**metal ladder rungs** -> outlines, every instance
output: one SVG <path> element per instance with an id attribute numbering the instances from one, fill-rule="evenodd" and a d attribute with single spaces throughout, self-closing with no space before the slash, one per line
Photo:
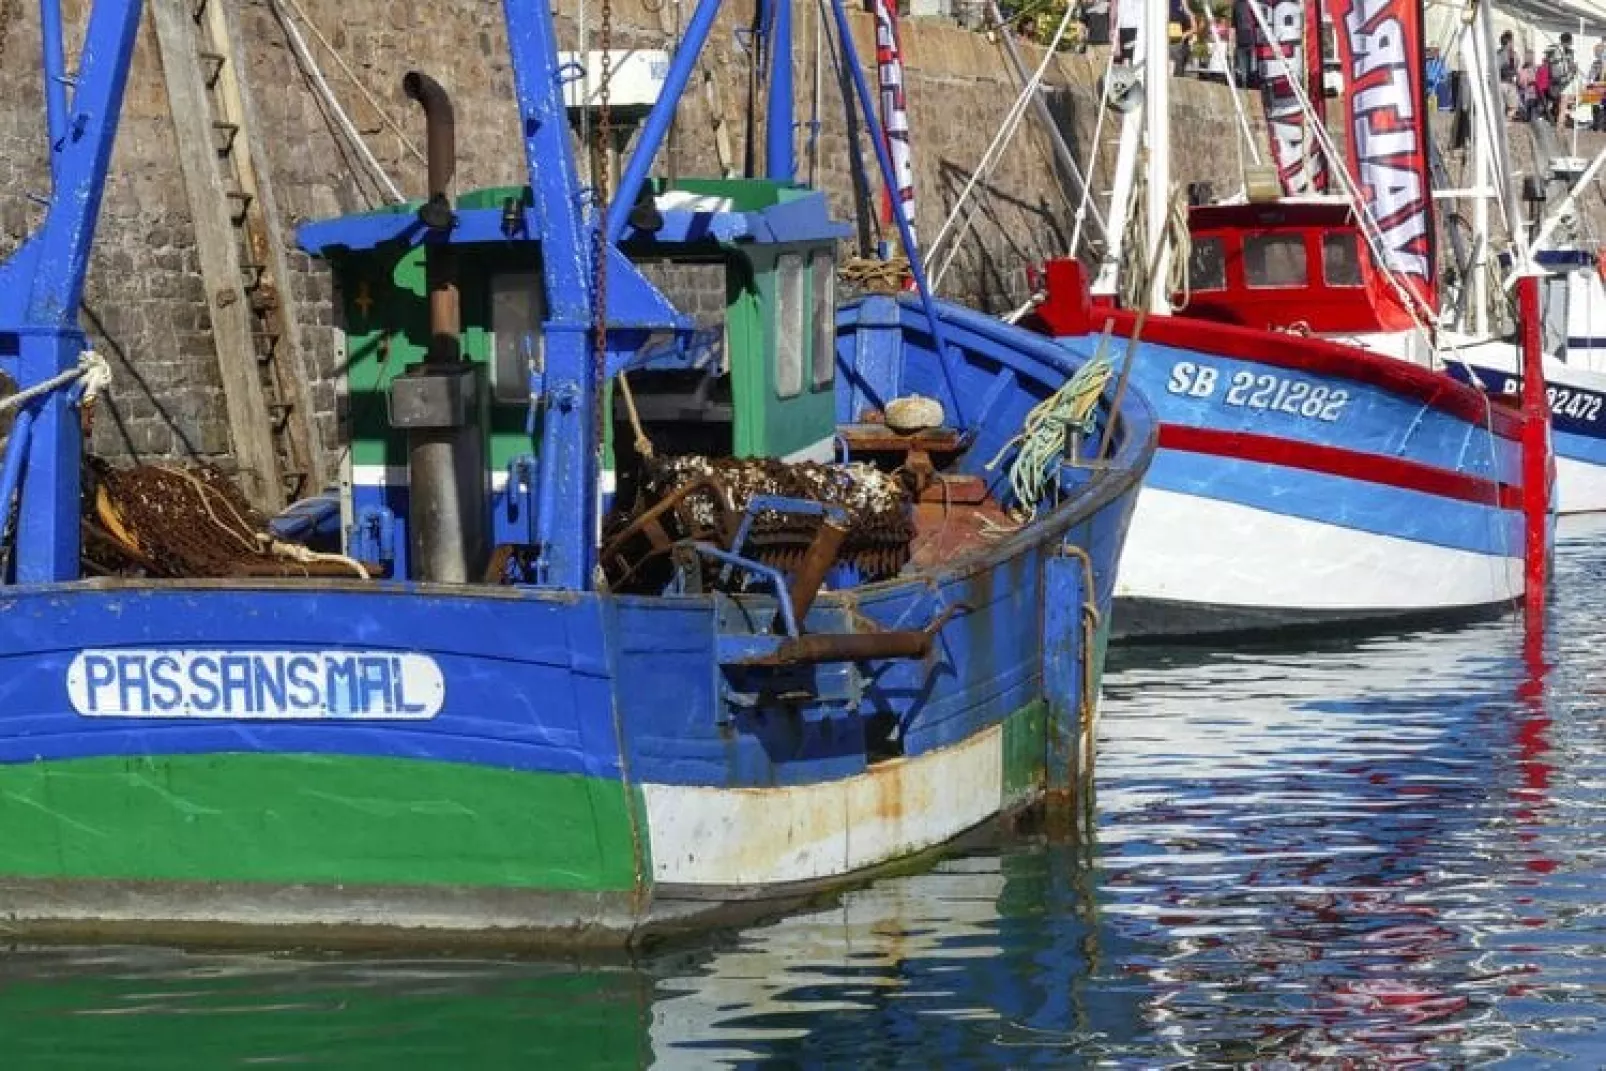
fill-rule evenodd
<path id="1" fill-rule="evenodd" d="M 203 70 L 203 80 L 208 89 L 215 88 L 227 59 L 223 53 L 203 49 L 196 53 L 203 64 L 210 64 L 210 71 Z"/>
<path id="2" fill-rule="evenodd" d="M 225 191 L 225 196 L 235 206 L 230 212 L 232 223 L 243 226 L 253 200 L 252 194 L 237 190 Z"/>
<path id="3" fill-rule="evenodd" d="M 260 330 L 251 332 L 253 340 L 258 343 L 257 352 L 259 359 L 264 361 L 272 360 L 280 337 L 280 332 L 272 330 Z"/>
<path id="4" fill-rule="evenodd" d="M 234 123 L 221 120 L 213 120 L 211 124 L 213 131 L 223 135 L 217 148 L 219 156 L 227 156 L 233 152 L 235 141 L 240 130 L 239 125 Z"/>

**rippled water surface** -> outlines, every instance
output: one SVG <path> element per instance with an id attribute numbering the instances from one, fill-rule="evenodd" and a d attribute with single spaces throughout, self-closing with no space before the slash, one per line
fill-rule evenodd
<path id="1" fill-rule="evenodd" d="M 1326 644 L 1316 650 L 1121 654 L 1106 678 L 1093 844 L 1014 841 L 848 894 L 838 903 L 632 968 L 585 968 L 506 962 L 199 955 L 159 950 L 16 950 L 0 960 L 0 1066 L 189 1068 L 255 1063 L 350 1067 L 702 1066 L 770 1061 L 809 1066 L 1569 1066 L 1606 1067 L 1606 726 L 1602 713 L 1606 525 L 1565 530 L 1548 647 L 1525 655 L 1516 623 Z"/>

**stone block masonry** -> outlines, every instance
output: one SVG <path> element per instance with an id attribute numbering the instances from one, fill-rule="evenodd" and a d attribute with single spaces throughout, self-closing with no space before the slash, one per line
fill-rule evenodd
<path id="1" fill-rule="evenodd" d="M 94 449 L 112 456 L 201 458 L 229 466 L 231 438 L 155 37 L 148 14 L 140 35 L 83 311 L 84 323 L 113 364 L 117 382 L 95 426 Z M 452 93 L 457 111 L 460 190 L 524 180 L 501 3 L 440 0 L 278 0 L 278 11 L 305 12 L 304 33 L 335 95 L 384 169 L 409 197 L 423 194 L 422 120 L 400 90 L 402 75 L 413 68 L 432 74 Z M 336 130 L 292 53 L 275 7 L 266 0 L 209 0 L 231 5 L 248 68 L 243 72 L 258 122 L 258 167 L 273 189 L 287 241 L 299 222 L 378 206 L 383 195 Z M 1016 90 L 996 41 L 939 20 L 914 18 L 903 27 L 921 235 L 932 239 L 1015 100 Z M 1067 249 L 1076 206 L 1054 177 L 1045 142 L 1028 117 L 1001 164 L 979 187 L 973 224 L 943 285 L 945 295 L 993 313 L 1013 308 L 1028 295 L 1024 266 Z M 761 113 L 749 135 L 745 95 L 751 61 L 736 32 L 752 16 L 749 5 L 733 3 L 716 30 L 656 173 L 685 176 L 740 172 L 750 149 L 761 173 L 764 138 Z M 0 255 L 10 251 L 40 212 L 24 195 L 48 190 L 43 101 L 38 70 L 38 7 L 30 0 L 0 0 Z M 817 130 L 810 124 L 816 6 L 795 5 L 799 178 L 815 177 L 841 217 L 854 221 L 861 252 L 879 237 L 879 201 L 867 207 L 865 177 L 855 172 L 853 146 L 858 145 L 872 191 L 880 186 L 864 129 L 850 124 L 827 52 Z M 1179 180 L 1212 182 L 1219 193 L 1237 189 L 1240 165 L 1233 107 L 1225 87 L 1185 80 L 1175 84 L 1172 121 Z M 291 249 L 286 287 L 295 304 L 310 367 L 318 433 L 330 459 L 339 455 L 333 308 L 328 271 Z M 1094 148 L 1101 55 L 1059 55 L 1049 67 L 1049 96 L 1073 150 L 1085 161 Z M 688 17 L 693 5 L 615 0 L 615 47 L 669 47 L 677 16 Z M 582 12 L 594 48 L 601 8 L 592 0 L 559 0 L 559 29 L 566 43 L 578 43 Z M 717 313 L 718 298 L 683 273 L 662 276 L 695 314 Z M 1103 124 L 1092 186 L 1100 198 L 1108 191 L 1118 124 L 1112 116 Z M 873 79 L 873 36 L 868 15 L 852 14 L 860 55 Z M 89 0 L 65 0 L 70 49 L 75 52 Z M 1244 97 L 1263 145 L 1258 96 Z M 1027 47 L 1025 61 L 1034 66 L 1042 54 Z"/>

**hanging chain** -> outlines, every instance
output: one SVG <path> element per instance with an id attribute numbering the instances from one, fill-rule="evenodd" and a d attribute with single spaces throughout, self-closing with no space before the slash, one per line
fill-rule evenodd
<path id="1" fill-rule="evenodd" d="M 593 196 L 595 227 L 593 234 L 593 282 L 594 294 L 593 327 L 594 367 L 593 372 L 594 414 L 594 446 L 599 476 L 601 471 L 607 409 L 605 402 L 607 351 L 607 255 L 606 218 L 610 202 L 609 192 L 612 138 L 610 101 L 612 25 L 612 0 L 603 0 L 600 14 L 599 47 L 600 63 L 598 120 L 596 138 Z"/>

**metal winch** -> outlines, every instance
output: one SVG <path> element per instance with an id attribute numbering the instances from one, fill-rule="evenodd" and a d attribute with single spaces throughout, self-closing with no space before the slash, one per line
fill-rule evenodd
<path id="1" fill-rule="evenodd" d="M 908 563 L 914 531 L 911 491 L 900 477 L 866 464 L 789 463 L 771 459 L 712 458 L 692 455 L 647 461 L 635 507 L 614 525 L 603 546 L 602 562 L 614 590 L 641 584 L 650 586 L 661 573 L 652 563 L 666 558 L 674 544 L 689 540 L 708 542 L 791 576 L 804 569 L 824 526 L 837 522 L 844 528 L 830 563 L 819 563 L 833 588 L 891 578 Z M 806 511 L 768 506 L 777 500 L 818 506 Z"/>

